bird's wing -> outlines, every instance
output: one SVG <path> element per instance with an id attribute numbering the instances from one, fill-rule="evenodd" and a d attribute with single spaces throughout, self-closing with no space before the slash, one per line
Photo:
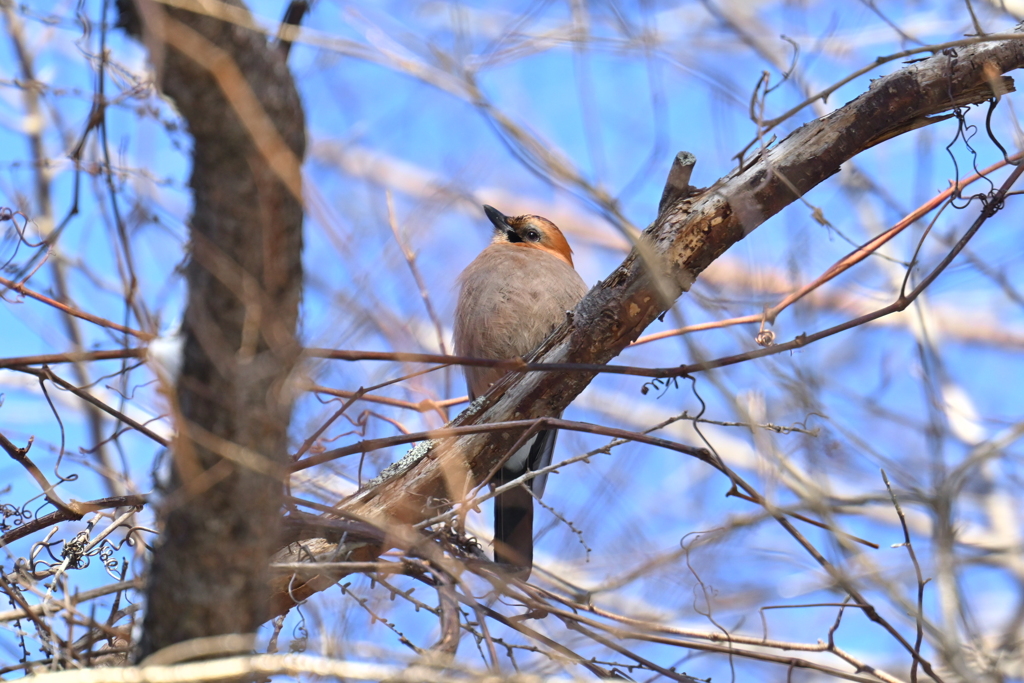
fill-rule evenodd
<path id="1" fill-rule="evenodd" d="M 553 429 L 542 430 L 533 441 L 529 456 L 529 469 L 533 471 L 548 467 L 552 462 L 557 435 L 557 430 Z M 531 487 L 534 493 L 539 497 L 543 495 L 546 486 L 547 472 L 531 479 Z"/>

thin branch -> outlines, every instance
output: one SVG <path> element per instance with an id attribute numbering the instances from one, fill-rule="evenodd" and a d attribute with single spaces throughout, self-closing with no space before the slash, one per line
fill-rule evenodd
<path id="1" fill-rule="evenodd" d="M 920 650 L 923 640 L 923 621 L 924 607 L 923 602 L 925 586 L 927 582 L 924 578 L 920 565 L 913 547 L 905 516 L 887 476 L 883 468 L 881 474 L 898 516 L 904 535 L 904 543 L 915 570 L 917 585 L 917 613 L 915 614 L 916 636 L 914 647 L 916 653 L 920 654 Z M 910 678 L 911 683 L 917 683 L 918 661 L 916 657 L 911 665 Z"/>
<path id="2" fill-rule="evenodd" d="M 0 547 L 30 535 L 57 523 L 68 521 L 77 521 L 83 518 L 85 514 L 99 510 L 123 507 L 130 507 L 140 509 L 144 507 L 148 500 L 148 496 L 144 494 L 134 494 L 100 499 L 82 502 L 72 500 L 71 504 L 64 507 L 54 512 L 27 522 L 0 536 Z"/>
<path id="3" fill-rule="evenodd" d="M 101 317 L 84 312 L 27 288 L 24 283 L 16 282 L 0 276 L 0 284 L 20 294 L 37 300 L 55 308 L 67 314 L 119 332 L 133 336 L 145 342 L 154 339 L 157 335 L 129 328 Z"/>
<path id="4" fill-rule="evenodd" d="M 144 359 L 147 355 L 147 348 L 143 347 L 96 351 L 83 351 L 5 358 L 0 358 L 0 369 L 32 365 L 47 365 L 112 360 L 135 359 Z"/>

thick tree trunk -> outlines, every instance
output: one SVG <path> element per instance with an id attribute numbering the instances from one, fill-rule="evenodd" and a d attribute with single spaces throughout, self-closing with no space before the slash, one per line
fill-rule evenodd
<path id="1" fill-rule="evenodd" d="M 266 564 L 278 538 L 292 394 L 289 378 L 300 352 L 295 333 L 301 282 L 302 209 L 299 169 L 305 146 L 304 117 L 296 90 L 281 53 L 260 34 L 217 19 L 166 8 L 149 0 L 120 0 L 121 23 L 146 43 L 163 92 L 173 99 L 194 137 L 190 258 L 186 268 L 188 299 L 183 328 L 185 338 L 183 370 L 176 389 L 177 428 L 172 479 L 161 509 L 162 532 L 149 576 L 148 599 L 140 657 L 182 640 L 211 635 L 252 632 L 266 618 Z"/>

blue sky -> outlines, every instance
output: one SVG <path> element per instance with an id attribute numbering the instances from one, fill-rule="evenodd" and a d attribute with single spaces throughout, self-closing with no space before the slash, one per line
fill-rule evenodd
<path id="1" fill-rule="evenodd" d="M 695 185 L 708 186 L 736 164 L 732 157 L 757 135 L 748 113 L 751 92 L 764 70 L 779 84 L 781 73 L 750 45 L 789 64 L 796 41 L 798 74 L 767 96 L 766 117 L 776 116 L 806 97 L 797 80 L 816 91 L 882 56 L 913 46 L 864 4 L 733 3 L 724 15 L 756 31 L 744 43 L 700 3 L 580 5 L 576 17 L 589 39 L 568 41 L 572 6 L 560 4 L 340 3 L 321 0 L 305 25 L 320 35 L 350 41 L 373 60 L 351 56 L 353 44 L 296 45 L 290 61 L 308 118 L 307 211 L 302 335 L 311 347 L 434 351 L 433 328 L 387 221 L 387 191 L 393 194 L 398 230 L 413 251 L 446 332 L 454 309 L 454 278 L 486 243 L 490 232 L 478 204 L 489 203 L 506 212 L 556 214 L 576 253 L 576 266 L 590 285 L 608 275 L 625 255 L 623 235 L 580 188 L 533 173 L 516 157 L 495 125 L 462 95 L 436 87 L 472 67 L 479 89 L 496 110 L 614 199 L 630 224 L 642 228 L 653 220 L 668 164 L 679 149 L 696 154 Z M 806 423 L 818 436 L 709 425 L 702 430 L 718 452 L 782 505 L 809 500 L 803 477 L 836 495 L 875 501 L 838 517 L 846 530 L 882 545 L 861 558 L 826 534 L 803 528 L 827 554 L 871 586 L 872 566 L 899 584 L 911 575 L 901 537 L 877 469 L 884 466 L 897 488 L 926 500 L 963 457 L 1021 420 L 1023 309 L 998 278 L 1020 291 L 1024 240 L 1013 205 L 985 226 L 962 257 L 932 286 L 924 302 L 887 322 L 858 329 L 794 352 L 700 376 L 697 387 L 712 420 Z M 720 539 L 692 551 L 694 565 L 717 596 L 716 613 L 740 633 L 760 633 L 759 606 L 837 600 L 811 559 L 751 504 L 724 496 L 729 482 L 678 456 L 631 444 L 553 477 L 544 500 L 583 532 L 591 557 L 568 526 L 543 512 L 539 548 L 544 563 L 590 587 L 672 549 L 690 532 L 728 529 Z M 108 107 L 109 147 L 147 319 L 125 318 L 119 248 L 103 176 L 82 174 L 78 208 L 58 244 L 74 303 L 92 313 L 163 335 L 181 316 L 191 141 L 169 102 L 146 90 Z M 872 148 L 804 198 L 822 211 L 835 230 L 817 224 L 807 204 L 793 204 L 733 247 L 655 329 L 755 313 L 819 274 L 852 247 L 885 229 L 945 186 L 955 171 L 946 149 L 957 127 L 949 120 Z M 18 13 L 43 84 L 43 137 L 51 164 L 53 214 L 58 223 L 72 207 L 73 171 L 66 158 L 89 115 L 102 4 L 88 1 L 83 9 L 94 25 L 86 39 L 66 3 L 40 3 Z M 820 300 L 799 304 L 781 315 L 774 328 L 781 342 L 889 303 L 923 230 L 922 221 L 873 258 L 831 283 Z M 1012 538 L 993 509 L 1020 484 L 1019 449 L 1012 440 L 997 457 L 968 469 L 954 515 L 966 558 Z M 25 105 L 10 39 L 0 41 L 0 206 L 23 208 L 39 224 Z M 604 376 L 577 400 L 565 417 L 640 429 L 700 405 L 687 384 L 642 396 L 638 379 Z M 55 467 L 61 433 L 37 385 L 0 369 L 0 429 L 18 444 L 34 436 L 33 454 L 48 473 Z M 678 561 L 599 599 L 626 612 L 660 609 L 670 623 L 713 628 L 693 607 L 694 575 Z M 0 358 L 69 350 L 61 317 L 42 303 L 0 301 Z M 630 349 L 620 362 L 663 367 L 752 349 L 756 327 L 743 325 Z M 960 2 L 877 3 L 890 21 L 923 42 L 954 41 L 972 28 Z M 1022 599 L 1011 570 L 998 562 L 964 568 L 961 587 L 981 623 L 1000 624 Z M 90 438 L 76 398 L 57 396 L 67 453 L 60 471 L 81 476 L 61 486 L 62 495 L 81 500 L 106 495 L 78 451 Z M 151 371 L 139 367 L 126 381 L 97 379 L 121 368 L 110 362 L 90 364 L 90 375 L 107 401 L 155 418 L 164 411 Z M 307 610 L 324 618 L 323 640 L 396 642 L 334 589 Z M 350 390 L 405 372 L 392 364 L 315 363 L 309 374 L 319 384 Z M 143 50 L 116 30 L 109 32 L 109 93 L 122 93 L 148 72 Z M 834 608 L 772 611 L 773 637 L 815 642 L 835 619 Z M 901 673 L 907 659 L 861 617 L 848 612 L 841 632 L 849 650 L 874 649 L 883 664 Z M 772 131 L 780 137 L 864 92 L 871 80 L 905 65 L 898 59 L 863 75 Z M 109 446 L 141 492 L 148 491 L 156 448 L 140 435 L 125 434 Z M 941 216 L 922 251 L 921 268 L 935 264 L 947 250 L 940 238 L 961 235 L 977 214 L 976 204 Z M 404 384 L 387 395 L 405 400 L 462 395 L 458 371 Z M 351 488 L 356 466 L 342 462 L 305 484 L 305 495 L 325 499 Z M 13 462 L 0 460 L 0 501 L 24 501 L 33 484 Z M 299 401 L 292 426 L 297 444 L 333 409 L 308 395 Z M 1014 95 L 993 114 L 993 131 L 1010 151 L 1021 147 Z M 399 603 L 389 617 L 417 642 L 429 645 L 432 621 Z M 969 112 L 980 168 L 1002 157 L 984 133 L 985 107 Z M 920 552 L 930 562 L 930 508 L 909 502 Z M 438 417 L 366 405 L 414 430 L 441 424 Z M 563 433 L 560 450 L 564 458 L 604 444 L 603 439 Z M 84 347 L 117 348 L 125 339 L 83 324 Z M 697 676 L 728 676 L 727 660 L 701 658 L 684 668 Z M 53 292 L 55 273 L 48 262 L 28 282 L 36 291 Z M 884 611 L 906 628 L 908 623 L 883 589 L 870 588 Z M 364 478 L 403 453 L 396 449 L 367 457 Z M 341 422 L 327 434 L 326 448 L 346 443 L 354 426 Z M 369 416 L 366 437 L 393 435 L 394 424 Z M 663 664 L 685 654 L 649 645 L 637 647 Z M 1010 30 L 1010 18 L 982 13 L 988 31 Z M 253 3 L 258 17 L 277 18 L 283 2 Z M 700 442 L 690 426 L 676 425 L 667 434 L 688 443 Z M 952 149 L 962 172 L 971 165 L 971 152 L 959 141 Z M 396 68 L 398 58 L 419 66 L 432 84 Z M 383 605 L 386 595 L 355 578 L 352 586 Z M 83 588 L 103 579 L 95 567 L 74 577 Z M 928 614 L 941 623 L 937 590 L 928 591 Z M 12 258 L 14 243 L 5 232 L 0 261 Z M 85 153 L 90 163 L 102 159 L 94 136 Z M 0 652 L 18 652 L 3 632 Z M 486 532 L 487 512 L 470 523 Z M 30 252 L 23 247 L 10 263 L 23 263 Z M 477 663 L 467 638 L 462 655 Z"/>

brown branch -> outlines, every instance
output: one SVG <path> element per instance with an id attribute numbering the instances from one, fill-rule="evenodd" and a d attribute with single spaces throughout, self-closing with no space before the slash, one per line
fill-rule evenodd
<path id="1" fill-rule="evenodd" d="M 877 236 L 848 254 L 834 264 L 819 277 L 790 294 L 777 304 L 761 313 L 742 316 L 720 321 L 714 321 L 656 333 L 639 337 L 633 346 L 680 335 L 742 324 L 756 324 L 764 320 L 773 323 L 781 312 L 868 257 L 919 219 L 953 197 L 957 196 L 969 185 L 983 178 L 987 178 L 993 172 L 1024 158 L 1024 151 L 1000 161 L 971 176 L 951 185 L 948 189 L 940 193 L 913 211 L 887 231 Z"/>
<path id="2" fill-rule="evenodd" d="M 0 369 L 31 365 L 52 365 L 56 364 L 129 359 L 141 359 L 146 357 L 147 351 L 145 347 L 95 351 L 86 351 L 5 358 L 0 358 Z"/>
<path id="3" fill-rule="evenodd" d="M 537 419 L 466 425 L 360 441 L 351 445 L 313 455 L 292 465 L 291 472 L 300 471 L 353 454 L 369 452 L 392 446 L 464 435 L 494 433 L 504 431 L 519 433 L 524 429 L 535 427 L 540 420 L 544 421 L 543 426 L 634 441 L 690 455 L 718 468 L 720 463 L 705 449 L 692 447 L 633 431 L 593 424 L 553 418 L 537 418 Z"/>
<path id="4" fill-rule="evenodd" d="M 682 375 L 730 365 L 799 348 L 814 342 L 906 309 L 946 268 L 966 246 L 968 242 L 981 227 L 994 213 L 1002 208 L 1002 204 L 1012 185 L 1017 181 L 1024 170 L 1024 166 L 1018 166 L 1012 172 L 999 190 L 987 198 L 986 204 L 972 226 L 947 254 L 941 262 L 909 293 L 901 293 L 895 302 L 889 305 L 870 313 L 810 335 L 802 334 L 791 341 L 766 348 L 700 363 L 680 366 L 677 371 Z"/>
<path id="5" fill-rule="evenodd" d="M 43 615 L 35 612 L 25 599 L 18 586 L 9 582 L 2 571 L 0 571 L 0 590 L 7 594 L 12 603 L 24 613 L 34 624 L 38 630 L 39 634 L 53 640 L 58 646 L 58 650 L 53 650 L 49 642 L 43 641 L 44 652 L 56 656 L 66 649 L 67 645 L 49 626 L 43 619 Z"/>
<path id="6" fill-rule="evenodd" d="M 479 605 L 479 611 L 510 629 L 517 631 L 527 638 L 542 644 L 564 657 L 569 661 L 584 667 L 597 676 L 603 679 L 619 678 L 625 681 L 624 677 L 619 676 L 615 677 L 607 670 L 592 661 L 587 659 L 553 639 L 525 625 L 522 620 L 513 620 L 485 605 Z M 465 604 L 476 607 L 469 599 L 457 593 L 458 599 Z"/>
<path id="7" fill-rule="evenodd" d="M 574 622 L 583 623 L 606 632 L 619 641 L 634 640 L 732 656 L 736 656 L 821 672 L 837 678 L 865 683 L 880 679 L 889 683 L 898 683 L 898 679 L 858 661 L 857 665 L 878 679 L 871 678 L 844 671 L 805 659 L 772 654 L 757 650 L 750 650 L 736 646 L 731 635 L 717 634 L 726 645 L 709 644 L 698 641 L 614 627 L 579 614 L 546 605 L 542 607 L 562 619 L 570 629 L 587 635 L 604 645 L 610 645 L 608 639 L 598 637 L 580 626 L 569 626 Z M 798 649 L 807 651 L 832 652 L 834 648 L 822 643 L 815 647 L 794 647 L 794 643 L 773 643 L 774 647 L 781 649 Z M 769 643 L 750 638 L 744 638 L 747 644 L 763 647 Z M 657 624 L 644 625 L 647 629 L 656 630 Z M 631 620 L 639 626 L 642 622 Z"/>
<path id="8" fill-rule="evenodd" d="M 392 195 L 389 190 L 386 195 L 388 223 L 397 244 L 405 260 L 416 285 L 429 318 L 434 327 L 438 346 L 443 354 L 447 353 L 442 325 L 432 303 L 428 289 L 417 264 L 415 255 L 411 248 L 407 245 L 398 227 Z"/>
<path id="9" fill-rule="evenodd" d="M 96 398 L 89 393 L 58 376 L 48 366 L 38 369 L 20 366 L 11 368 L 12 370 L 32 375 L 36 377 L 50 381 L 110 415 L 148 437 L 157 443 L 165 447 L 169 445 L 169 441 L 158 435 L 141 423 Z"/>
<path id="10" fill-rule="evenodd" d="M 920 653 L 924 635 L 923 620 L 924 608 L 923 604 L 925 587 L 926 583 L 920 565 L 913 547 L 905 516 L 884 469 L 881 469 L 881 475 L 891 498 L 894 508 L 897 513 L 904 536 L 903 544 L 907 549 L 914 568 L 917 582 L 916 611 L 915 615 L 916 635 L 914 647 L 916 653 Z M 911 683 L 917 683 L 917 675 L 918 663 L 916 659 L 912 664 L 910 677 Z"/>
<path id="11" fill-rule="evenodd" d="M 18 540 L 57 523 L 69 521 L 77 521 L 83 518 L 85 514 L 99 510 L 123 507 L 134 507 L 140 509 L 147 503 L 148 496 L 144 494 L 129 495 L 112 497 L 83 502 L 71 500 L 71 504 L 54 512 L 32 520 L 17 527 L 0 537 L 0 547 Z"/>
<path id="12" fill-rule="evenodd" d="M 16 282 L 0 276 L 0 284 L 20 294 L 37 300 L 53 307 L 67 314 L 125 334 L 133 336 L 144 341 L 154 339 L 157 335 L 129 328 L 101 317 L 85 312 L 29 289 L 22 283 Z"/>
<path id="13" fill-rule="evenodd" d="M 849 533 L 845 532 L 796 512 L 784 511 L 784 513 L 793 518 L 816 527 L 827 530 L 848 540 L 871 548 L 877 550 L 880 546 L 876 543 L 861 538 Z M 731 491 L 729 495 L 757 504 L 762 504 L 762 502 L 752 497 L 738 491 Z"/>
<path id="14" fill-rule="evenodd" d="M 818 100 L 826 102 L 829 96 L 843 86 L 864 75 L 873 71 L 883 64 L 926 52 L 937 55 L 950 48 L 976 46 L 980 43 L 1019 39 L 1014 33 L 1002 33 L 976 38 L 968 38 L 936 44 L 932 44 L 910 49 L 876 58 L 874 62 L 859 69 L 833 84 L 809 97 L 777 117 L 763 122 L 762 134 L 768 132 L 800 111 Z M 748 145 L 747 149 L 758 141 L 756 140 Z M 912 117 L 907 123 L 916 120 Z"/>
<path id="15" fill-rule="evenodd" d="M 458 606 L 457 594 L 451 578 L 442 573 L 437 573 L 435 579 L 438 596 L 438 604 L 441 635 L 439 641 L 430 649 L 446 658 L 453 658 L 457 651 L 461 635 L 460 630 L 460 617 Z"/>
<path id="16" fill-rule="evenodd" d="M 412 410 L 422 413 L 436 411 L 440 413 L 440 409 L 468 402 L 468 396 L 462 396 L 454 398 L 441 400 L 426 399 L 416 402 L 375 395 L 332 388 L 314 384 L 308 387 L 309 391 L 326 394 L 343 398 L 355 398 L 356 400 L 369 402 Z"/>
<path id="17" fill-rule="evenodd" d="M 97 598 L 131 589 L 137 590 L 143 588 L 144 584 L 143 579 L 132 579 L 72 594 L 67 596 L 67 602 L 71 604 L 80 604 Z M 28 613 L 21 609 L 8 610 L 0 612 L 0 623 L 11 621 L 24 618 L 30 613 L 40 615 L 45 613 L 49 605 L 37 604 L 29 607 Z"/>
<path id="18" fill-rule="evenodd" d="M 697 158 L 690 152 L 681 152 L 676 155 L 668 175 L 659 204 L 658 210 L 659 214 L 675 203 L 684 199 L 693 194 L 697 193 L 698 189 L 691 187 L 689 183 Z"/>
<path id="19" fill-rule="evenodd" d="M 29 445 L 23 448 L 16 447 L 4 434 L 0 433 L 0 448 L 4 449 L 13 460 L 23 467 L 35 481 L 42 491 L 47 501 L 63 512 L 70 514 L 76 514 L 76 510 L 63 501 L 39 469 L 27 455 L 32 443 L 30 439 Z"/>

